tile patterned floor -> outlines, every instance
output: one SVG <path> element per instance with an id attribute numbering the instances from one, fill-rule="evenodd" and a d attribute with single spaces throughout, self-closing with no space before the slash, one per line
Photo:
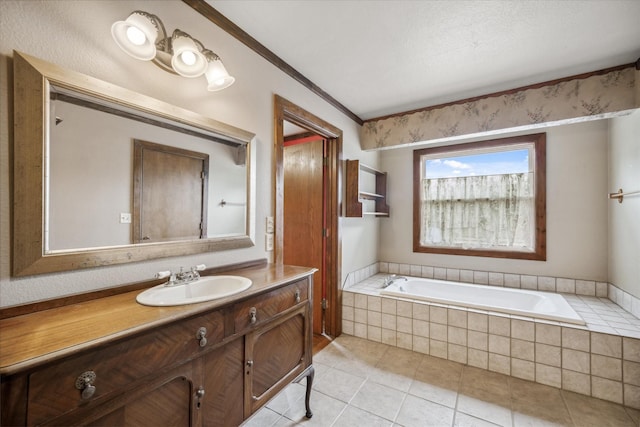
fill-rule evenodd
<path id="1" fill-rule="evenodd" d="M 343 335 L 313 357 L 316 373 L 311 400 L 314 415 L 310 420 L 304 417 L 304 384 L 291 384 L 245 423 L 243 427 L 292 426 L 360 427 L 379 426 L 454 426 L 458 427 L 477 426 L 574 426 L 579 427 L 640 426 L 640 411 L 597 399 L 410 351 L 354 337 Z"/>

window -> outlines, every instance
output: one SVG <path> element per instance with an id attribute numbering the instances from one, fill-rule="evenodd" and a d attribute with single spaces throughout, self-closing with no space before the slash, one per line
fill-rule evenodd
<path id="1" fill-rule="evenodd" d="M 540 260 L 546 260 L 546 225 L 545 152 L 546 134 L 542 133 L 452 146 L 414 150 L 414 252 Z"/>

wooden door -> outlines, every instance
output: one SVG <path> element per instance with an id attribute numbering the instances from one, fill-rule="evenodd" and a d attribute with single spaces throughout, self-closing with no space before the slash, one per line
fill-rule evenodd
<path id="1" fill-rule="evenodd" d="M 133 226 L 133 243 L 141 243 L 195 239 L 206 237 L 206 231 L 209 155 L 144 141 L 134 140 L 134 206 L 132 218 Z"/>
<path id="2" fill-rule="evenodd" d="M 324 149 L 325 141 L 319 137 L 311 141 L 289 145 L 285 144 L 284 153 L 284 253 L 283 260 L 284 264 L 312 267 L 319 269 L 314 275 L 313 300 L 313 334 L 319 334 L 323 333 L 323 314 L 322 303 L 325 296 L 323 291 L 325 287 L 326 274 L 325 269 L 325 239 L 324 235 L 325 223 Z"/>

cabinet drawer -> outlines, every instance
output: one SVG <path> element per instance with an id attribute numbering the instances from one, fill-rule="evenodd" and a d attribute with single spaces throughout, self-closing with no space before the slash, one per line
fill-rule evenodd
<path id="1" fill-rule="evenodd" d="M 27 421 L 29 425 L 44 423 L 79 406 L 96 404 L 126 389 L 139 379 L 196 356 L 212 344 L 222 341 L 224 334 L 224 321 L 221 312 L 214 312 L 202 316 L 179 321 L 164 327 L 160 327 L 151 332 L 76 356 L 34 372 L 29 377 Z M 78 377 L 89 371 L 94 372 L 96 377 L 93 383 L 95 390 L 92 396 L 83 399 L 81 390 L 76 387 Z M 201 347 L 201 341 L 197 338 L 198 332 L 201 327 L 206 328 L 206 344 Z"/>
<path id="2" fill-rule="evenodd" d="M 308 301 L 308 279 L 304 279 L 299 281 L 258 296 L 249 299 L 235 305 L 233 310 L 234 316 L 234 328 L 236 334 L 248 328 L 258 326 L 269 320 L 278 314 L 300 303 Z"/>

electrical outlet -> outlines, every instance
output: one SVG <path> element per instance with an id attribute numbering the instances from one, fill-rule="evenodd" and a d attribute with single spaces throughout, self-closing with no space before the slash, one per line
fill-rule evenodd
<path id="1" fill-rule="evenodd" d="M 265 232 L 268 233 L 274 233 L 274 219 L 272 216 L 268 216 L 267 218 L 266 216 L 266 228 Z"/>
<path id="2" fill-rule="evenodd" d="M 274 235 L 269 233 L 265 234 L 265 250 L 268 251 L 273 251 L 274 241 Z"/>
<path id="3" fill-rule="evenodd" d="M 130 213 L 120 213 L 120 223 L 123 224 L 130 224 L 132 221 L 132 214 Z"/>

